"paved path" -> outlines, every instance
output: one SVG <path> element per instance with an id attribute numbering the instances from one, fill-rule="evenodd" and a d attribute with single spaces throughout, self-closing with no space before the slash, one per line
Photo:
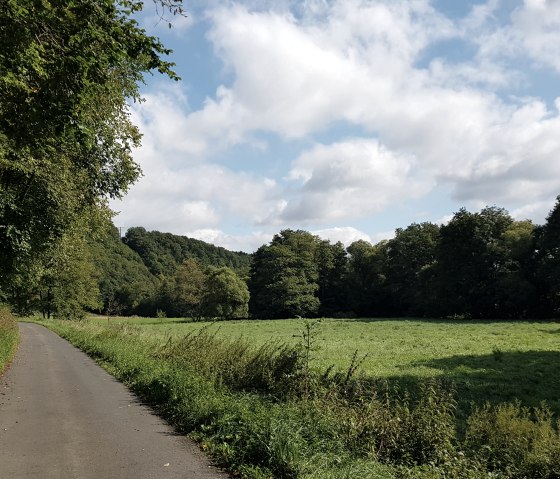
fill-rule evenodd
<path id="1" fill-rule="evenodd" d="M 81 479 L 133 479 L 154 478 L 215 479 L 228 477 L 211 467 L 205 456 L 187 439 L 175 434 L 169 426 L 138 402 L 130 392 L 89 358 L 64 340 L 42 326 L 20 323 L 22 341 L 14 363 L 0 380 L 0 478 Z"/>

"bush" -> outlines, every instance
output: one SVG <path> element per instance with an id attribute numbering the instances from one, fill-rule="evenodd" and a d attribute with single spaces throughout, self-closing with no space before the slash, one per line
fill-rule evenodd
<path id="1" fill-rule="evenodd" d="M 520 478 L 526 477 L 548 479 L 556 479 L 560 477 L 560 436 L 557 426 L 554 422 L 551 411 L 545 406 L 533 410 L 521 406 L 518 402 L 511 404 L 503 404 L 493 407 L 487 405 L 474 411 L 468 420 L 465 441 L 465 447 L 471 455 L 478 457 L 484 462 L 489 470 L 503 473 L 509 477 Z"/>

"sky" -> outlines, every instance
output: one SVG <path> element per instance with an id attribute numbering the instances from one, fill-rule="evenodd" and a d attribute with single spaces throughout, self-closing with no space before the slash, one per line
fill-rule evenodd
<path id="1" fill-rule="evenodd" d="M 146 101 L 130 105 L 131 116 L 144 135 L 141 147 L 133 153 L 144 174 L 123 199 L 112 201 L 115 225 L 125 229 L 135 226 L 197 238 L 236 251 L 253 252 L 284 228 L 303 229 L 330 240 L 349 244 L 361 238 L 373 242 L 392 237 L 395 229 L 427 221 L 444 224 L 461 206 L 475 212 L 488 205 L 506 208 L 514 218 L 542 224 L 560 192 L 560 0 L 277 0 L 215 1 L 185 0 L 187 18 L 172 18 L 173 28 L 159 18 L 153 3 L 148 1 L 140 21 L 149 34 L 156 35 L 174 52 L 169 56 L 182 80 L 177 83 L 158 75 L 148 76 L 141 90 Z"/>

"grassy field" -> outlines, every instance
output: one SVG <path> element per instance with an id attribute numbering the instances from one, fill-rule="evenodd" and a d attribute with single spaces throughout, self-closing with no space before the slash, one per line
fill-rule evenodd
<path id="1" fill-rule="evenodd" d="M 395 319 L 355 320 L 323 319 L 315 330 L 315 349 L 312 353 L 314 367 L 322 371 L 332 365 L 339 370 L 345 370 L 350 364 L 355 350 L 362 357 L 367 354 L 360 366 L 360 371 L 369 376 L 385 378 L 402 386 L 413 389 L 420 378 L 441 377 L 451 379 L 458 391 L 461 411 L 467 411 L 471 402 L 481 404 L 485 402 L 496 403 L 518 399 L 526 406 L 538 406 L 543 400 L 560 415 L 560 382 L 557 375 L 560 368 L 560 322 L 496 321 L 474 321 Z M 261 345 L 268 342 L 294 344 L 301 340 L 303 320 L 261 320 L 193 323 L 178 319 L 130 318 L 112 318 L 110 322 L 123 322 L 140 326 L 149 334 L 161 337 L 178 337 L 205 327 L 218 331 L 219 336 L 231 338 L 242 338 L 255 345 Z M 106 318 L 96 318 L 100 322 L 107 322 Z"/>
<path id="2" fill-rule="evenodd" d="M 43 323 L 91 355 L 184 433 L 189 434 L 237 477 L 248 479 L 434 479 L 439 478 L 476 479 L 524 479 L 531 477 L 558 479 L 560 472 L 560 432 L 549 408 L 524 408 L 546 400 L 557 415 L 558 409 L 559 323 L 538 322 L 478 322 L 391 320 L 359 321 L 323 320 L 314 331 L 313 364 L 317 372 L 332 364 L 344 372 L 355 349 L 369 355 L 363 366 L 364 378 L 348 379 L 344 374 L 327 376 L 308 370 L 300 348 L 278 347 L 282 343 L 300 344 L 305 323 L 301 320 L 192 323 L 175 320 L 95 318 L 85 322 L 49 321 Z M 450 378 L 457 390 L 449 390 Z"/>

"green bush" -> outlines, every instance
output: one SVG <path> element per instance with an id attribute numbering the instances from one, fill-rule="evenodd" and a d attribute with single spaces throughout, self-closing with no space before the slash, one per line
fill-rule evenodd
<path id="1" fill-rule="evenodd" d="M 503 404 L 493 407 L 487 405 L 475 411 L 468 420 L 465 441 L 465 448 L 469 451 L 470 455 L 475 456 L 484 462 L 489 470 L 500 472 L 509 477 L 518 478 L 527 478 L 556 479 L 560 477 L 560 435 L 556 424 L 549 409 L 545 406 L 532 410 L 517 403 Z"/>

